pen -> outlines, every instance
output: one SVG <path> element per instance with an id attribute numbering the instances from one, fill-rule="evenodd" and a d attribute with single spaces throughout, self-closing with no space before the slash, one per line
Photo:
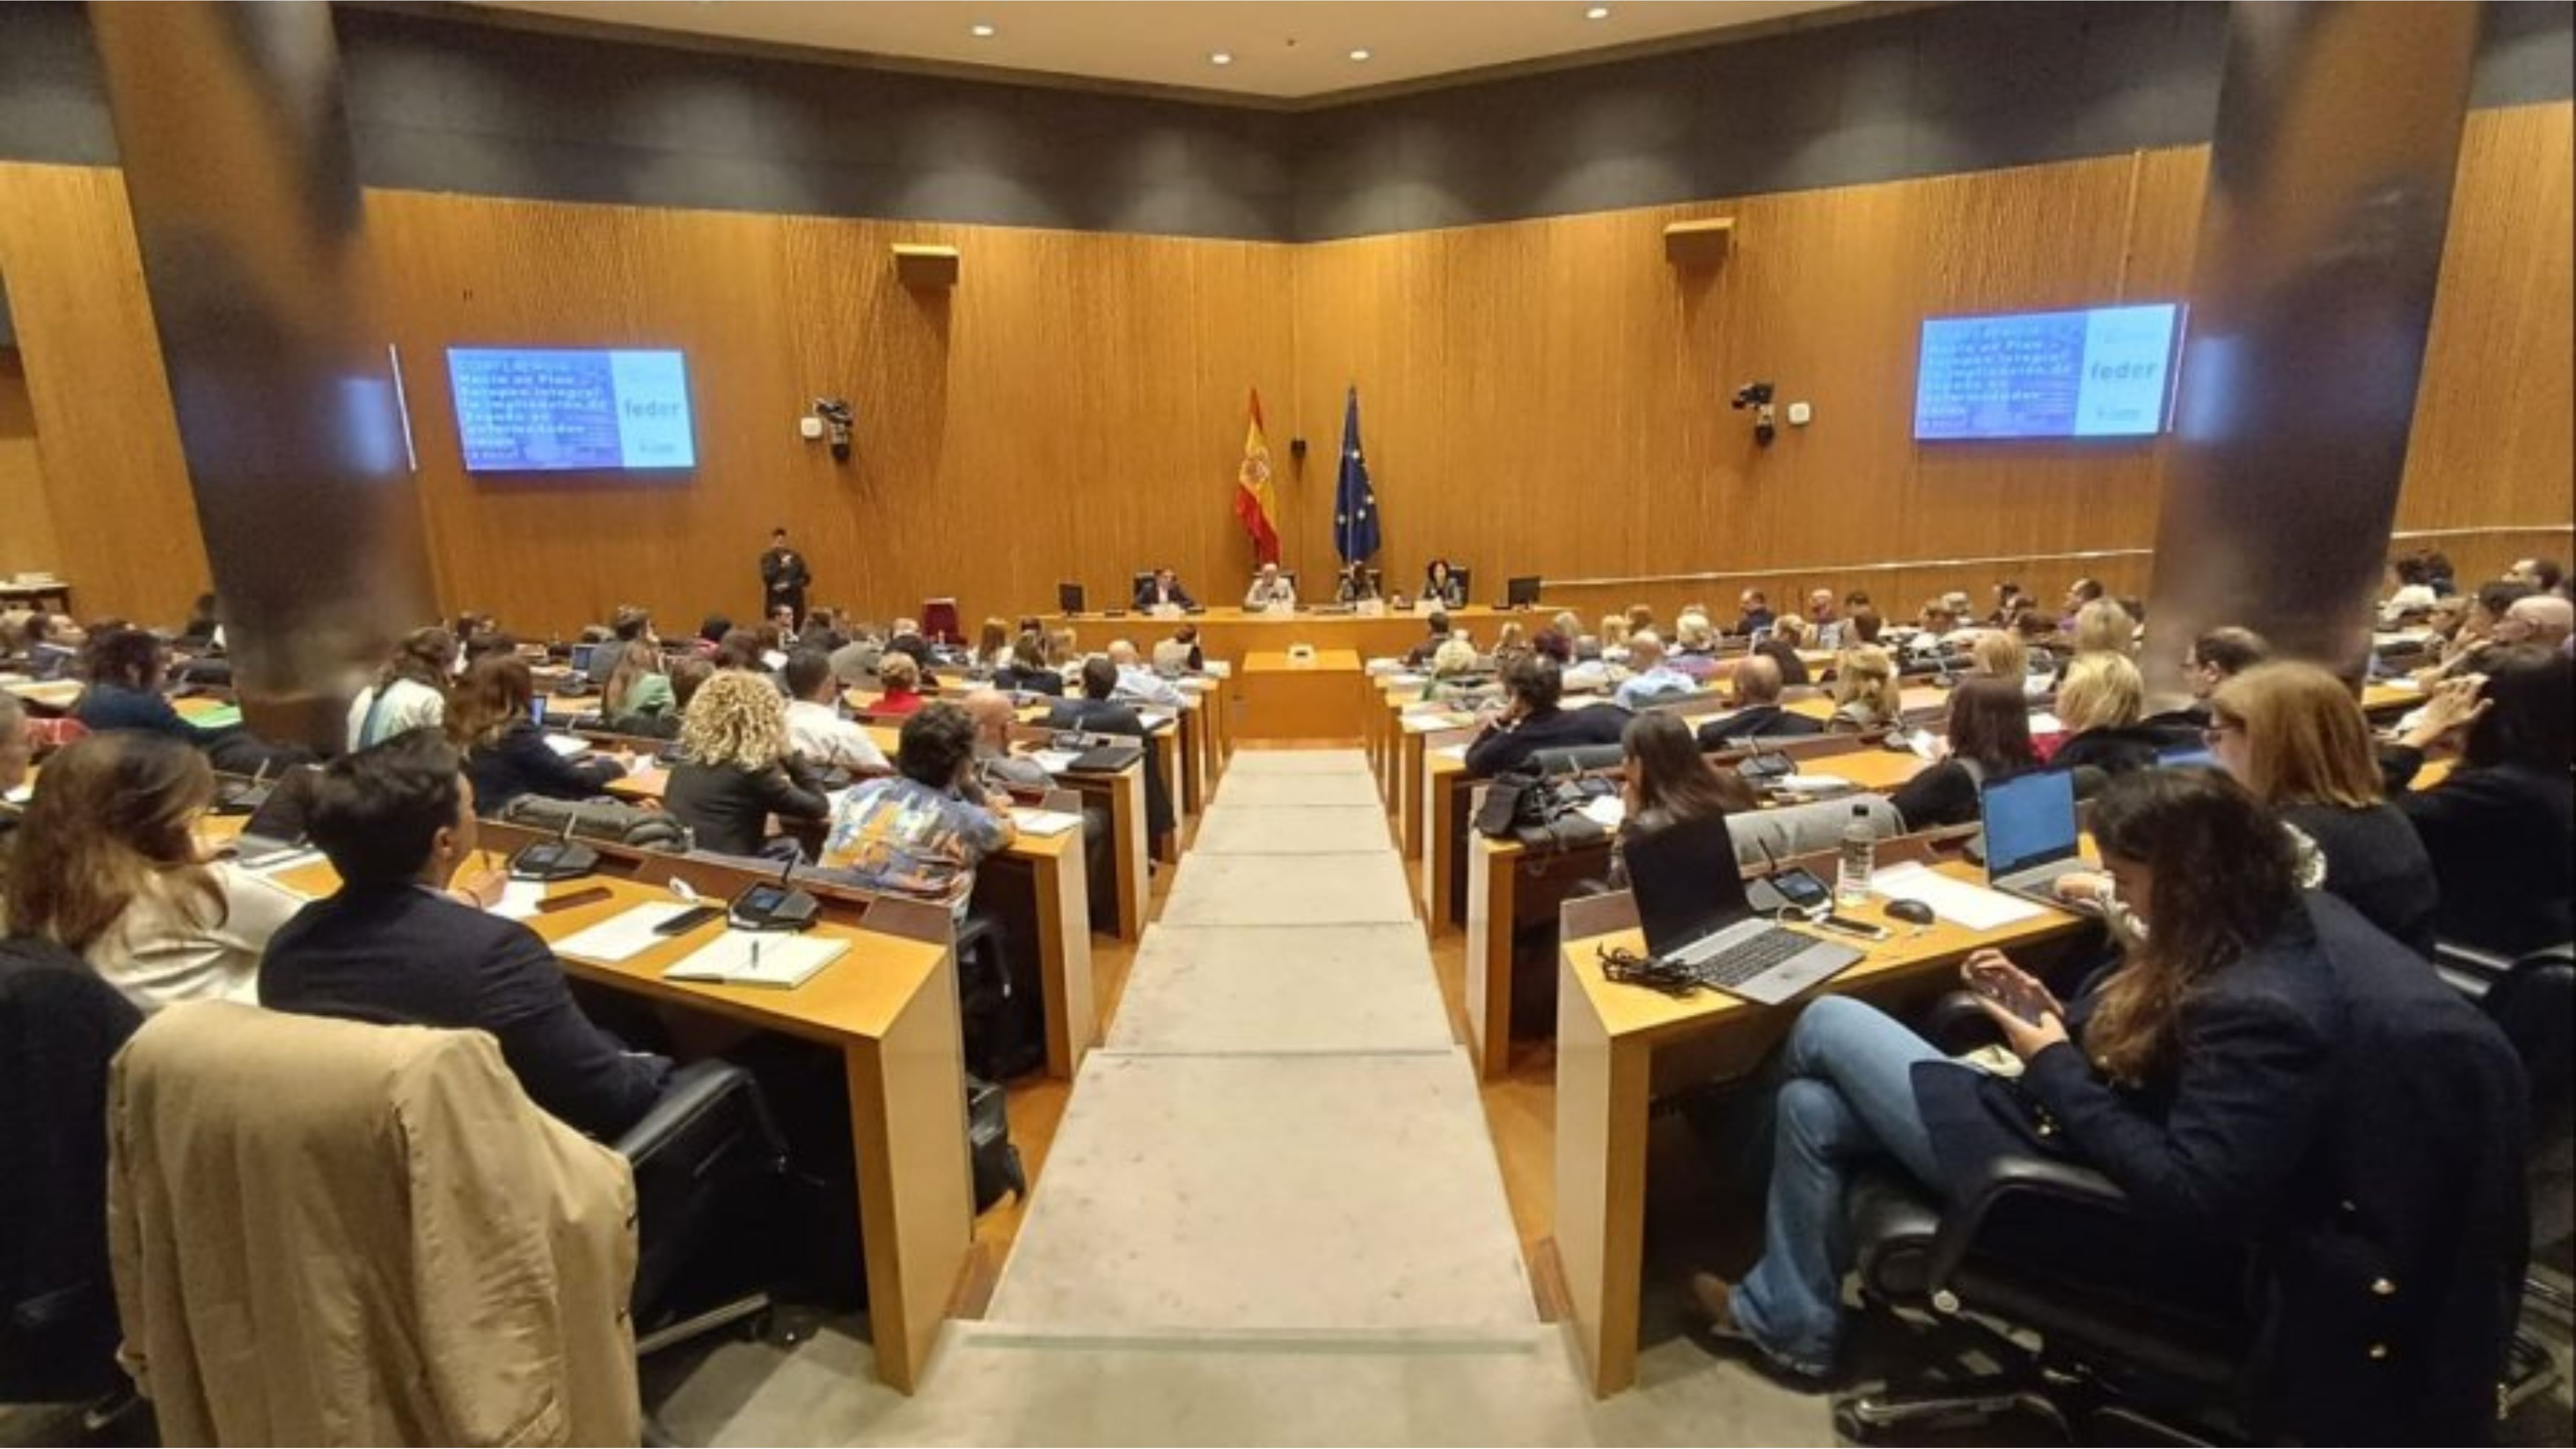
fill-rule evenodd
<path id="1" fill-rule="evenodd" d="M 760 941 L 755 937 L 749 944 L 749 969 L 752 975 L 758 975 L 760 967 Z"/>

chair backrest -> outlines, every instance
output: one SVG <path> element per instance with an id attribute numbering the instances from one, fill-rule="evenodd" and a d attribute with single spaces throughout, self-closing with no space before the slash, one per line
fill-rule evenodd
<path id="1" fill-rule="evenodd" d="M 2538 1135 L 2565 1134 L 2576 1105 L 2576 946 L 2562 944 L 2521 958 L 2488 986 L 2479 1004 L 2517 1050 L 2532 1091 L 2532 1124 Z"/>
<path id="2" fill-rule="evenodd" d="M 954 598 L 933 598 L 924 600 L 920 624 L 923 637 L 936 643 L 953 643 L 962 642 L 960 615 Z"/>

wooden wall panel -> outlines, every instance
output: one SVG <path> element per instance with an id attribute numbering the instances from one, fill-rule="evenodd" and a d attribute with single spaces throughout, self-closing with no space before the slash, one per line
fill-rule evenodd
<path id="1" fill-rule="evenodd" d="M 26 388 L 23 366 L 15 347 L 0 347 L 0 574 L 56 568 L 61 553 L 37 447 L 32 403 Z"/>

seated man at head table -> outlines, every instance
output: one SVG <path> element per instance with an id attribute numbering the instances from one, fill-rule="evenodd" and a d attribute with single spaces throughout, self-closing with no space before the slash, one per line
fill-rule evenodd
<path id="1" fill-rule="evenodd" d="M 332 762 L 317 784 L 308 829 L 342 881 L 335 895 L 308 904 L 272 938 L 260 969 L 260 999 L 266 1007 L 314 1015 L 490 1032 L 533 1102 L 579 1130 L 606 1139 L 634 1124 L 659 1098 L 672 1064 L 661 1056 L 632 1052 L 590 1022 L 569 994 L 560 966 L 534 930 L 480 909 L 500 896 L 498 872 L 479 872 L 453 891 L 447 884 L 478 846 L 472 790 L 457 753 L 436 731 L 423 728 Z"/>
<path id="2" fill-rule="evenodd" d="M 1263 563 L 1243 598 L 1243 606 L 1247 611 L 1279 607 L 1293 607 L 1296 601 L 1294 583 L 1273 563 Z"/>
<path id="3" fill-rule="evenodd" d="M 828 655 L 820 649 L 801 647 L 791 652 L 784 674 L 790 698 L 785 714 L 790 749 L 815 766 L 839 766 L 866 773 L 882 773 L 891 767 L 884 754 L 862 725 L 844 716 L 840 706 L 840 687 Z"/>
<path id="4" fill-rule="evenodd" d="M 902 727 L 896 760 L 897 774 L 863 782 L 846 793 L 832 816 L 819 874 L 870 889 L 943 905 L 959 918 L 965 916 L 978 864 L 1017 838 L 1007 796 L 986 789 L 977 776 L 976 727 L 966 710 L 945 701 L 934 701 L 908 717 Z"/>
<path id="5" fill-rule="evenodd" d="M 1195 602 L 1179 582 L 1170 567 L 1157 568 L 1150 578 L 1139 584 L 1132 604 L 1137 611 L 1147 611 L 1168 606 L 1186 609 L 1196 607 Z"/>
<path id="6" fill-rule="evenodd" d="M 1500 713 L 1490 715 L 1468 748 L 1464 761 L 1469 777 L 1488 778 L 1522 764 L 1547 748 L 1618 744 L 1631 713 L 1613 704 L 1594 705 L 1570 710 L 1561 707 L 1562 677 L 1557 662 L 1547 656 L 1530 653 L 1516 658 L 1502 673 L 1508 701 Z"/>
<path id="7" fill-rule="evenodd" d="M 1740 636 L 1749 636 L 1758 630 L 1769 629 L 1776 616 L 1769 605 L 1764 590 L 1748 588 L 1742 592 L 1739 599 L 1740 615 L 1733 632 Z"/>
<path id="8" fill-rule="evenodd" d="M 1749 738 L 1821 735 L 1823 722 L 1788 710 L 1782 706 L 1783 677 L 1778 660 L 1757 653 L 1739 661 L 1732 676 L 1733 696 L 1738 709 L 1701 725 L 1696 735 L 1702 751 L 1725 749 L 1730 741 Z"/>
<path id="9" fill-rule="evenodd" d="M 1617 687 L 1614 697 L 1619 706 L 1634 711 L 1655 698 L 1687 694 L 1696 691 L 1697 683 L 1691 676 L 1667 663 L 1661 637 L 1654 630 L 1642 630 L 1632 635 L 1630 643 L 1629 677 Z"/>
<path id="10" fill-rule="evenodd" d="M 1355 604 L 1379 599 L 1381 595 L 1377 578 L 1364 562 L 1355 561 L 1344 566 L 1337 576 L 1336 603 Z"/>
<path id="11" fill-rule="evenodd" d="M 1176 685 L 1145 665 L 1133 641 L 1118 639 L 1109 644 L 1107 657 L 1118 673 L 1114 697 L 1171 709 L 1184 707 L 1184 697 Z"/>

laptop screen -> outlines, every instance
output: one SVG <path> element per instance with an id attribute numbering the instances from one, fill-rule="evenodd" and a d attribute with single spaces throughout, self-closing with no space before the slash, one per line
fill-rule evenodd
<path id="1" fill-rule="evenodd" d="M 598 648 L 596 644 L 584 643 L 571 646 L 569 666 L 576 673 L 587 675 L 592 672 L 594 661 Z"/>
<path id="2" fill-rule="evenodd" d="M 2194 744 L 2166 748 L 2158 752 L 2156 763 L 2159 768 L 2214 767 L 2217 763 L 2213 753 L 2206 745 Z"/>
<path id="3" fill-rule="evenodd" d="M 1988 879 L 1999 879 L 2023 870 L 2075 857 L 2078 852 L 2078 832 L 2072 772 L 2056 770 L 2028 773 L 1986 786 L 1981 797 Z"/>
<path id="4" fill-rule="evenodd" d="M 1748 918 L 1750 909 L 1724 817 L 1707 815 L 1631 839 L 1622 847 L 1638 916 L 1650 952 L 1661 957 Z"/>

